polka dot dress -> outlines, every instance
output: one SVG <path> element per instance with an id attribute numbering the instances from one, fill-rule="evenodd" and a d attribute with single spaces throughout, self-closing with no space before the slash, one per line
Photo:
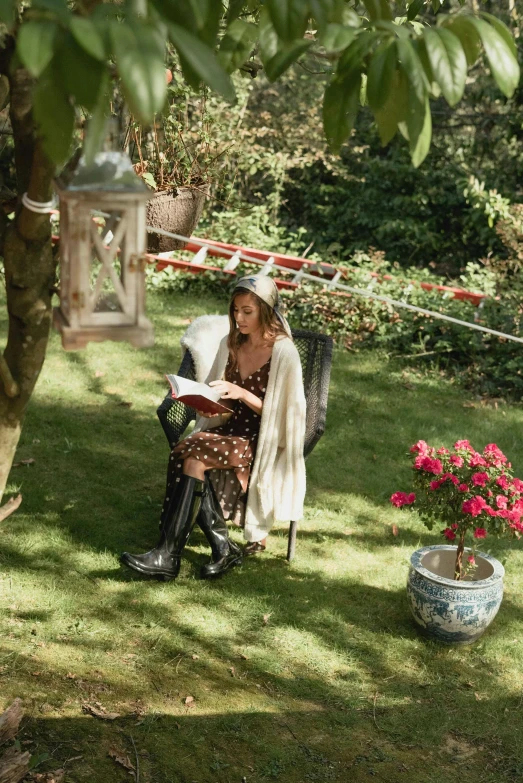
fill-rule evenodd
<path id="1" fill-rule="evenodd" d="M 224 511 L 224 517 L 239 525 L 243 524 L 245 508 L 245 496 L 248 486 L 251 467 L 254 461 L 261 417 L 240 400 L 231 401 L 233 413 L 225 424 L 207 431 L 192 434 L 175 446 L 171 453 L 168 472 L 166 502 L 175 484 L 179 479 L 183 468 L 183 459 L 193 457 L 202 461 L 206 467 Z M 230 358 L 225 371 L 225 380 L 242 387 L 263 400 L 267 386 L 270 368 L 270 359 L 254 373 L 243 380 L 237 367 L 233 371 Z"/>

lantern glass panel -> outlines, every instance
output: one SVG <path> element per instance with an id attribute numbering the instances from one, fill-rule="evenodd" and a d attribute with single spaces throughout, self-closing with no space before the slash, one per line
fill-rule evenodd
<path id="1" fill-rule="evenodd" d="M 130 215 L 125 211 L 113 210 L 108 217 L 102 217 L 94 210 L 90 210 L 90 218 L 91 260 L 89 274 L 89 311 L 94 322 L 103 316 L 106 324 L 108 314 L 114 313 L 118 323 L 133 322 L 135 315 L 135 302 L 134 291 L 129 291 L 128 258 L 126 238 Z"/>

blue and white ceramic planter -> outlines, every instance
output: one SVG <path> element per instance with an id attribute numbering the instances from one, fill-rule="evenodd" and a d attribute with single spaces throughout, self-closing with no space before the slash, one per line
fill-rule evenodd
<path id="1" fill-rule="evenodd" d="M 412 554 L 407 586 L 407 592 L 413 617 L 424 635 L 447 644 L 469 644 L 480 637 L 496 616 L 502 600 L 504 569 L 501 563 L 486 553 L 475 553 L 477 566 L 473 575 L 459 581 L 452 579 L 457 546 L 437 545 L 418 550 Z"/>

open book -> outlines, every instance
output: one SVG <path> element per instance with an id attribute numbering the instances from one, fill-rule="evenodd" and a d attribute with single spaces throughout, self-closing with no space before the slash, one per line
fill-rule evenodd
<path id="1" fill-rule="evenodd" d="M 220 402 L 220 393 L 216 391 L 205 383 L 199 383 L 180 376 L 169 374 L 165 376 L 171 385 L 172 397 L 182 402 L 188 406 L 206 414 L 217 414 L 230 413 L 231 409 Z"/>

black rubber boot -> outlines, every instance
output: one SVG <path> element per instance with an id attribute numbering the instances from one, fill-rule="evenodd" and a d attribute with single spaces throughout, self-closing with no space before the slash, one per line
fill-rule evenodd
<path id="1" fill-rule="evenodd" d="M 125 565 L 142 574 L 169 581 L 176 578 L 179 572 L 181 556 L 199 513 L 205 489 L 204 481 L 183 474 L 177 484 L 166 510 L 162 516 L 162 522 L 160 540 L 155 548 L 144 554 L 135 555 L 125 552 L 121 556 L 120 561 Z"/>
<path id="2" fill-rule="evenodd" d="M 205 479 L 205 491 L 197 521 L 211 546 L 212 556 L 211 562 L 203 566 L 200 572 L 201 579 L 218 577 L 237 565 L 241 564 L 243 555 L 241 549 L 233 542 L 229 540 L 227 525 L 224 519 L 222 510 L 210 478 L 206 474 Z"/>

